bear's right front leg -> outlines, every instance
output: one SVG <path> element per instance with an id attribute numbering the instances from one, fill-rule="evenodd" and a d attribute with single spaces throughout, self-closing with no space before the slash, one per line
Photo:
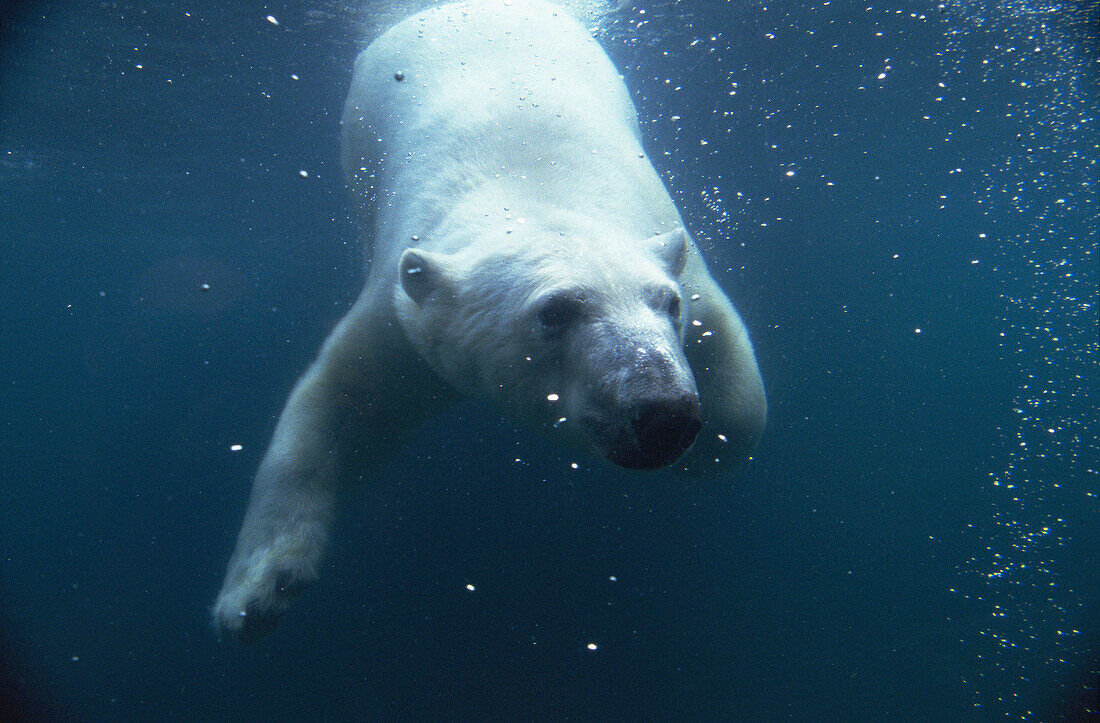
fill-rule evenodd
<path id="1" fill-rule="evenodd" d="M 220 635 L 251 643 L 271 630 L 299 592 L 316 579 L 333 513 L 336 491 L 336 448 L 337 402 L 319 360 L 296 386 L 280 418 L 276 431 L 254 480 L 250 501 L 222 589 L 214 607 L 214 619 Z"/>
<path id="2" fill-rule="evenodd" d="M 284 409 L 253 484 L 251 498 L 213 615 L 219 634 L 245 642 L 254 642 L 272 629 L 296 596 L 317 577 L 342 478 L 350 461 L 362 472 L 392 456 L 415 426 L 428 413 L 453 398 L 453 393 L 433 374 L 410 347 L 386 300 L 364 293 L 330 335 L 316 361 L 296 385 Z"/>

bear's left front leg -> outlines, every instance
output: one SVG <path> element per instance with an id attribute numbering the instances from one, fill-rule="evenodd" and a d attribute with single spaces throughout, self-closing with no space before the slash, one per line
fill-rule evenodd
<path id="1" fill-rule="evenodd" d="M 689 324 L 685 340 L 685 352 L 696 380 L 704 425 L 693 446 L 678 465 L 681 471 L 693 474 L 722 475 L 749 456 L 758 444 L 765 425 L 767 407 L 763 383 L 746 327 L 728 298 L 708 271 L 701 254 L 692 243 L 681 279 L 687 302 L 685 307 Z"/>

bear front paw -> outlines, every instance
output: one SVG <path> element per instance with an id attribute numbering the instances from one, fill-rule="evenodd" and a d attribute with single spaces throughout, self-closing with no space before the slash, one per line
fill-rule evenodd
<path id="1" fill-rule="evenodd" d="M 255 576 L 246 572 L 236 577 L 240 580 L 233 585 L 228 581 L 219 596 L 214 609 L 214 622 L 220 638 L 231 638 L 245 644 L 254 643 L 273 630 L 294 599 L 300 595 L 315 578 L 315 574 L 307 571 L 289 568 L 267 569 Z"/>

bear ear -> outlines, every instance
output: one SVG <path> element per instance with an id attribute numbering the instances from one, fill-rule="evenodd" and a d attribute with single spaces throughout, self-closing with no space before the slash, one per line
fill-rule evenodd
<path id="1" fill-rule="evenodd" d="M 670 232 L 653 237 L 649 242 L 652 251 L 673 277 L 678 278 L 682 272 L 686 263 L 688 234 L 685 228 L 681 227 Z"/>
<path id="2" fill-rule="evenodd" d="M 417 249 L 408 249 L 402 255 L 399 262 L 399 280 L 404 291 L 415 303 L 420 304 L 443 284 L 445 280 L 445 258 L 441 255 Z"/>

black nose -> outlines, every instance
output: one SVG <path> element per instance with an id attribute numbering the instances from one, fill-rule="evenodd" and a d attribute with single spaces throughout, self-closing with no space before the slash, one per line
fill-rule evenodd
<path id="1" fill-rule="evenodd" d="M 625 466 L 641 469 L 653 469 L 669 465 L 692 445 L 702 426 L 697 398 L 693 395 L 674 400 L 651 401 L 638 404 L 632 416 L 632 425 L 638 444 L 636 452 Z"/>

